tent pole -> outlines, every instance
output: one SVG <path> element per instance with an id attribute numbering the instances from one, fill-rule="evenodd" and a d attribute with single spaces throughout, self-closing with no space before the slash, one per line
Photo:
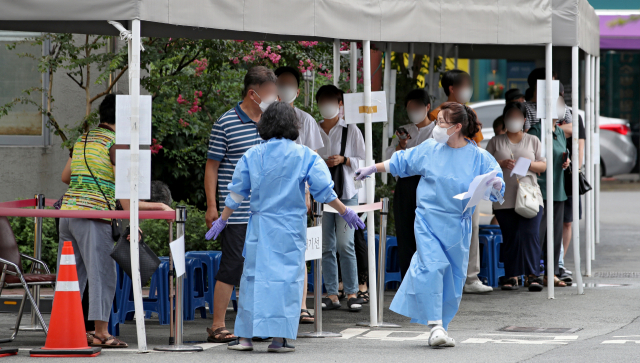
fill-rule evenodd
<path id="1" fill-rule="evenodd" d="M 595 169 L 594 182 L 594 194 L 595 198 L 594 205 L 594 215 L 595 219 L 594 226 L 594 236 L 595 244 L 600 244 L 600 193 L 601 169 L 600 160 L 594 160 L 596 164 Z M 600 136 L 600 131 L 599 126 L 600 122 L 599 117 L 600 119 L 600 56 L 595 58 L 595 96 L 594 105 L 595 109 L 594 128 L 594 132 Z M 599 148 L 599 144 L 594 146 Z"/>
<path id="2" fill-rule="evenodd" d="M 384 66 L 383 89 L 385 93 L 387 108 L 387 112 L 390 107 L 390 95 L 391 61 L 391 43 L 387 43 L 385 52 L 384 57 Z M 382 141 L 382 148 L 381 155 L 385 155 L 385 152 L 389 144 L 389 119 L 383 124 Z M 382 184 L 387 184 L 388 173 L 384 172 L 381 175 Z"/>
<path id="3" fill-rule="evenodd" d="M 409 47 L 408 64 L 408 73 L 410 78 L 413 78 L 414 76 L 413 71 L 414 59 L 414 55 L 415 51 L 414 50 L 415 46 L 414 43 L 409 43 Z"/>
<path id="4" fill-rule="evenodd" d="M 392 138 L 394 134 L 394 109 L 396 102 L 396 90 L 397 74 L 397 70 L 393 69 L 390 75 L 389 97 L 388 120 L 388 132 L 387 137 Z"/>
<path id="5" fill-rule="evenodd" d="M 590 68 L 591 64 L 591 55 L 587 53 L 585 61 L 585 108 L 584 106 L 586 135 L 585 144 L 585 166 L 586 170 L 585 177 L 589 183 L 592 183 L 591 172 L 591 123 L 590 102 L 591 86 L 591 72 Z M 591 261 L 592 252 L 590 220 L 591 218 L 591 197 L 592 193 L 585 193 L 585 225 L 586 265 L 586 276 L 591 276 Z"/>
<path id="6" fill-rule="evenodd" d="M 545 44 L 545 78 L 546 82 L 545 89 L 545 119 L 541 121 L 547 123 L 545 130 L 546 136 L 546 149 L 547 161 L 546 180 L 553 180 L 553 127 L 552 102 L 558 99 L 558 94 L 553 97 L 552 86 L 552 43 Z M 546 212 L 546 221 L 547 225 L 546 229 L 547 241 L 547 260 L 545 265 L 545 269 L 547 274 L 548 298 L 554 300 L 554 279 L 555 275 L 554 254 L 554 214 L 553 206 L 554 202 L 553 193 L 553 182 L 546 184 L 546 195 L 547 199 Z"/>
<path id="7" fill-rule="evenodd" d="M 435 44 L 431 42 L 430 46 L 429 65 L 428 70 L 429 76 L 429 80 L 427 89 L 429 93 L 432 98 L 434 97 L 434 90 L 433 85 L 435 77 L 434 78 L 435 66 Z"/>
<path id="8" fill-rule="evenodd" d="M 131 113 L 130 150 L 131 166 L 129 171 L 130 177 L 130 231 L 138 231 L 139 222 L 138 217 L 139 200 L 138 197 L 139 175 L 139 111 L 140 89 L 140 59 L 141 25 L 139 19 L 134 19 L 131 24 L 132 38 L 129 44 L 129 52 L 130 56 L 129 69 L 129 73 L 131 104 Z M 132 283 L 134 298 L 138 347 L 139 352 L 147 352 L 147 347 L 144 318 L 145 313 L 143 307 L 139 260 L 139 246 L 138 233 L 132 233 L 130 237 L 131 267 L 132 275 Z"/>
<path id="9" fill-rule="evenodd" d="M 590 105 L 591 125 L 588 131 L 590 135 L 590 145 L 589 152 L 591 155 L 591 164 L 590 179 L 592 183 L 591 186 L 595 185 L 595 166 L 596 162 L 594 159 L 594 127 L 596 122 L 595 113 L 595 92 L 596 94 L 595 85 L 595 63 L 596 57 L 592 55 L 591 59 L 590 74 L 591 79 Z M 596 258 L 595 243 L 595 191 L 591 194 L 590 211 L 590 239 L 592 247 L 591 257 L 593 261 Z"/>
<path id="10" fill-rule="evenodd" d="M 571 152 L 572 166 L 573 173 L 572 174 L 572 191 L 579 191 L 579 176 L 578 171 L 580 167 L 579 152 L 579 117 L 578 113 L 579 105 L 579 50 L 578 46 L 572 46 L 572 82 L 571 86 L 572 92 L 572 107 L 574 117 L 572 127 L 572 148 Z M 575 274 L 578 290 L 578 294 L 584 294 L 582 280 L 580 246 L 580 222 L 579 218 L 574 218 L 572 225 L 572 241 L 574 254 Z M 579 206 L 580 196 L 578 192 L 574 192 L 572 200 L 572 208 L 574 216 L 579 216 Z"/>
<path id="11" fill-rule="evenodd" d="M 372 121 L 371 114 L 368 110 L 371 104 L 371 75 L 370 52 L 370 40 L 363 40 L 363 74 L 364 96 L 364 106 L 367 110 L 364 114 L 365 138 L 365 154 L 366 166 L 370 166 L 374 165 L 372 144 Z M 371 211 L 367 213 L 368 261 L 368 267 L 370 299 L 370 326 L 374 327 L 378 326 L 377 317 L 377 312 L 376 275 L 375 246 L 375 223 L 374 212 Z M 374 202 L 375 188 L 375 178 L 367 178 L 366 181 L 367 204 L 371 204 Z"/>
<path id="12" fill-rule="evenodd" d="M 334 39 L 333 50 L 333 82 L 334 86 L 339 87 L 340 69 L 340 39 Z"/>
<path id="13" fill-rule="evenodd" d="M 357 42 L 351 42 L 350 47 L 350 93 L 356 93 L 357 91 Z"/>

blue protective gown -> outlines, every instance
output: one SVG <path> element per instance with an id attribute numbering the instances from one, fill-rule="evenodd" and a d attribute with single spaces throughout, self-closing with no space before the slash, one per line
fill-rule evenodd
<path id="1" fill-rule="evenodd" d="M 411 318 L 415 322 L 427 325 L 427 321 L 440 322 L 446 330 L 458 310 L 466 277 L 472 228 L 471 221 L 474 208 L 462 213 L 469 200 L 454 200 L 453 196 L 467 191 L 470 184 L 476 176 L 488 173 L 494 170 L 498 171 L 498 176 L 502 178 L 502 171 L 493 156 L 471 143 L 461 148 L 453 148 L 430 139 L 414 148 L 394 153 L 389 163 L 390 173 L 401 178 L 418 175 L 422 176 L 417 189 L 417 207 L 414 227 L 417 245 L 417 251 L 413 256 L 408 270 L 390 306 L 391 310 Z M 504 194 L 504 181 L 501 193 Z"/>
<path id="2" fill-rule="evenodd" d="M 304 281 L 307 220 L 305 198 L 305 181 L 309 186 L 310 193 L 321 203 L 329 203 L 338 197 L 333 190 L 333 182 L 328 168 L 320 156 L 308 148 L 286 139 L 271 139 L 264 143 L 256 146 L 246 152 L 236 166 L 229 190 L 245 198 L 251 194 L 249 219 L 243 254 L 245 260 L 240 285 L 239 303 L 234 334 L 240 337 L 280 337 L 295 339 L 297 335 Z M 235 209 L 240 205 L 229 195 L 224 202 L 228 208 Z"/>

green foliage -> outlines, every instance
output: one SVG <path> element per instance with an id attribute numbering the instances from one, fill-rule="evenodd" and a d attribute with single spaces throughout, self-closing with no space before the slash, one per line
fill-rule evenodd
<path id="1" fill-rule="evenodd" d="M 220 250 L 219 240 L 209 241 L 205 240 L 204 236 L 208 230 L 205 221 L 205 212 L 200 210 L 194 206 L 190 205 L 187 208 L 187 221 L 185 227 L 185 251 Z M 163 220 L 141 220 L 140 227 L 144 234 L 144 240 L 158 256 L 169 256 L 169 224 Z M 181 201 L 180 203 L 174 203 L 172 207 L 175 208 L 179 205 L 186 205 Z M 174 240 L 176 237 L 176 227 L 174 222 Z"/>
<path id="2" fill-rule="evenodd" d="M 12 229 L 20 252 L 29 256 L 34 256 L 35 232 L 35 218 L 23 217 L 8 217 Z M 41 253 L 41 260 L 47 264 L 52 273 L 56 270 L 58 246 L 58 235 L 54 218 L 43 218 L 42 248 Z M 29 271 L 30 266 L 30 262 L 23 259 L 23 271 Z"/>

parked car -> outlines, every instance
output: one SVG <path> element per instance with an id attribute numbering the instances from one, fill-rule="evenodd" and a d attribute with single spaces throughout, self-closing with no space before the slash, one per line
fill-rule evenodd
<path id="1" fill-rule="evenodd" d="M 635 167 L 637 156 L 637 150 L 631 139 L 630 126 L 627 120 L 600 116 L 600 140 L 601 172 L 602 176 L 611 176 L 629 173 Z M 505 103 L 505 99 L 479 102 L 469 105 L 476 111 L 479 120 L 483 123 L 483 127 L 482 131 L 484 139 L 481 143 L 481 147 L 486 147 L 487 143 L 494 135 L 494 131 L 492 126 L 493 122 L 502 113 Z M 584 111 L 578 109 L 578 112 L 584 120 Z"/>

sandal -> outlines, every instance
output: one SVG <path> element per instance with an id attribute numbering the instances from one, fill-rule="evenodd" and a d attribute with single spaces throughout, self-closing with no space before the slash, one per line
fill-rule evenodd
<path id="1" fill-rule="evenodd" d="M 93 341 L 89 345 L 90 347 L 113 348 L 128 348 L 128 344 L 118 339 L 111 335 L 103 339 L 97 336 L 98 335 L 93 335 L 94 339 L 96 339 L 100 341 L 99 345 Z M 111 341 L 112 342 L 107 344 L 107 341 Z"/>
<path id="2" fill-rule="evenodd" d="M 215 330 L 208 328 L 206 330 L 208 334 L 207 341 L 213 343 L 226 343 L 231 342 L 237 339 L 236 337 L 229 337 L 234 335 L 228 331 L 225 327 L 221 327 Z"/>
<path id="3" fill-rule="evenodd" d="M 542 282 L 543 284 L 543 282 L 541 278 L 533 276 L 528 276 L 525 282 L 525 286 L 528 287 L 529 292 L 539 292 L 543 290 Z"/>
<path id="4" fill-rule="evenodd" d="M 339 302 L 335 302 L 335 303 L 329 298 L 323 298 L 322 301 L 322 310 L 332 310 L 337 309 L 341 307 L 341 305 Z"/>
<path id="5" fill-rule="evenodd" d="M 363 299 L 359 298 L 350 298 L 347 303 L 350 312 L 358 312 L 362 310 Z"/>
<path id="6" fill-rule="evenodd" d="M 554 276 L 554 286 L 557 287 L 567 287 L 566 283 L 565 282 L 560 280 L 557 276 Z M 545 274 L 543 281 L 544 286 L 548 286 L 548 281 L 546 276 Z"/>
<path id="7" fill-rule="evenodd" d="M 368 289 L 367 291 L 358 291 L 357 296 L 359 298 L 363 299 L 365 304 L 368 303 L 369 303 L 370 298 Z"/>
<path id="8" fill-rule="evenodd" d="M 301 309 L 301 312 L 299 322 L 301 324 L 313 324 L 314 322 L 314 315 L 312 315 L 309 311 L 305 309 Z"/>
<path id="9" fill-rule="evenodd" d="M 342 300 L 346 298 L 346 293 L 345 295 L 344 290 L 339 290 L 338 294 L 337 297 L 338 295 L 338 300 Z"/>
<path id="10" fill-rule="evenodd" d="M 86 335 L 87 339 L 87 344 L 89 345 L 93 343 L 94 335 L 94 333 L 88 333 L 87 331 Z"/>
<path id="11" fill-rule="evenodd" d="M 506 279 L 501 287 L 502 290 L 517 290 L 519 287 L 517 278 L 513 277 Z M 506 286 L 509 285 L 511 286 Z"/>

